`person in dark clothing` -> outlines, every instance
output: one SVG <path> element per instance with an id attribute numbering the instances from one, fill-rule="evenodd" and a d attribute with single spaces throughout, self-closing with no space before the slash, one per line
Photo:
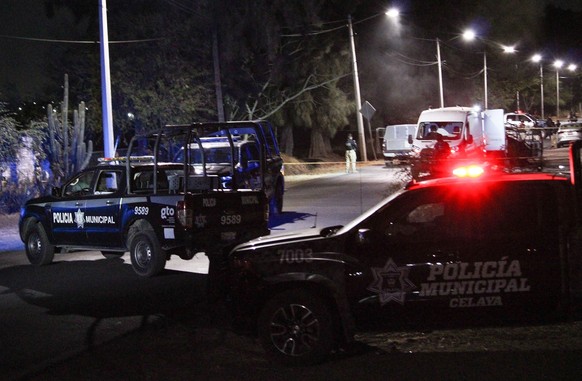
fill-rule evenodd
<path id="1" fill-rule="evenodd" d="M 356 142 L 353 138 L 351 133 L 349 133 L 345 145 L 346 150 L 345 154 L 346 164 L 346 173 L 353 173 L 357 172 L 356 167 L 356 160 L 357 158 L 356 151 L 358 147 Z"/>

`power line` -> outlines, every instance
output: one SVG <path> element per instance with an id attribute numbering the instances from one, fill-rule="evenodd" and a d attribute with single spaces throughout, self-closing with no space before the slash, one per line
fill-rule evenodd
<path id="1" fill-rule="evenodd" d="M 71 40 L 53 39 L 49 39 L 28 37 L 16 36 L 4 35 L 0 35 L 0 38 L 4 38 L 11 39 L 32 41 L 41 42 L 61 43 L 76 44 L 100 44 L 100 41 L 96 40 Z M 109 41 L 110 44 L 116 44 L 137 43 L 157 41 L 163 40 L 166 38 L 154 38 L 150 39 L 131 40 L 113 41 Z"/>

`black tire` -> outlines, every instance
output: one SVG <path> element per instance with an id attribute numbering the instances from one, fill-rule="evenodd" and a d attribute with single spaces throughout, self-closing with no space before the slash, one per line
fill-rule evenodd
<path id="1" fill-rule="evenodd" d="M 157 275 L 164 269 L 166 261 L 166 254 L 163 252 L 154 232 L 151 230 L 143 230 L 131 236 L 129 245 L 130 249 L 130 256 L 133 269 L 139 275 L 145 277 L 151 277 Z"/>
<path id="2" fill-rule="evenodd" d="M 108 259 L 113 259 L 122 257 L 124 254 L 124 252 L 112 251 L 106 251 L 102 250 L 101 252 L 104 257 Z"/>
<path id="3" fill-rule="evenodd" d="M 277 363 L 287 366 L 310 365 L 320 363 L 326 359 L 334 345 L 334 332 L 330 307 L 322 298 L 302 290 L 290 290 L 279 294 L 266 303 L 260 314 L 258 324 L 259 339 L 268 357 Z"/>
<path id="4" fill-rule="evenodd" d="M 32 265 L 39 266 L 50 264 L 52 262 L 54 257 L 55 247 L 49 243 L 48 237 L 41 223 L 35 223 L 28 231 L 25 240 L 25 247 L 27 258 Z"/>

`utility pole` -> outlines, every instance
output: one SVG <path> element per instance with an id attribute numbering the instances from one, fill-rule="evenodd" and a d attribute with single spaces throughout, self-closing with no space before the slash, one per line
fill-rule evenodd
<path id="1" fill-rule="evenodd" d="M 355 97 L 356 107 L 356 114 L 357 120 L 359 141 L 360 153 L 360 160 L 366 162 L 367 158 L 365 135 L 364 130 L 363 119 L 361 111 L 361 102 L 360 89 L 357 65 L 357 60 L 356 56 L 353 29 L 352 24 L 351 13 L 348 18 L 349 33 L 352 57 L 353 65 L 353 76 Z"/>
<path id="2" fill-rule="evenodd" d="M 115 157 L 114 146 L 111 93 L 110 73 L 109 60 L 109 46 L 108 37 L 107 12 L 106 0 L 99 0 L 100 37 L 101 65 L 101 74 L 103 123 L 104 157 Z"/>
<path id="3" fill-rule="evenodd" d="M 218 44 L 218 40 L 217 25 L 215 24 L 213 28 L 213 59 L 214 73 L 215 85 L 217 108 L 218 122 L 225 122 L 225 116 L 222 91 L 221 78 L 220 66 Z"/>

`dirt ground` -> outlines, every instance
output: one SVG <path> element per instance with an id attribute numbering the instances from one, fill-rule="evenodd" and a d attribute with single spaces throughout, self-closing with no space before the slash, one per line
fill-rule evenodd
<path id="1" fill-rule="evenodd" d="M 293 368 L 281 368 L 264 359 L 262 349 L 255 338 L 231 332 L 228 323 L 217 310 L 209 313 L 201 304 L 200 309 L 190 315 L 178 317 L 150 316 L 143 327 L 131 333 L 63 360 L 30 376 L 26 380 L 272 380 L 461 380 L 580 380 L 582 376 L 582 321 L 499 327 L 483 327 L 421 331 L 368 332 L 357 335 L 357 343 L 348 350 L 333 354 L 327 362 L 316 366 Z"/>

